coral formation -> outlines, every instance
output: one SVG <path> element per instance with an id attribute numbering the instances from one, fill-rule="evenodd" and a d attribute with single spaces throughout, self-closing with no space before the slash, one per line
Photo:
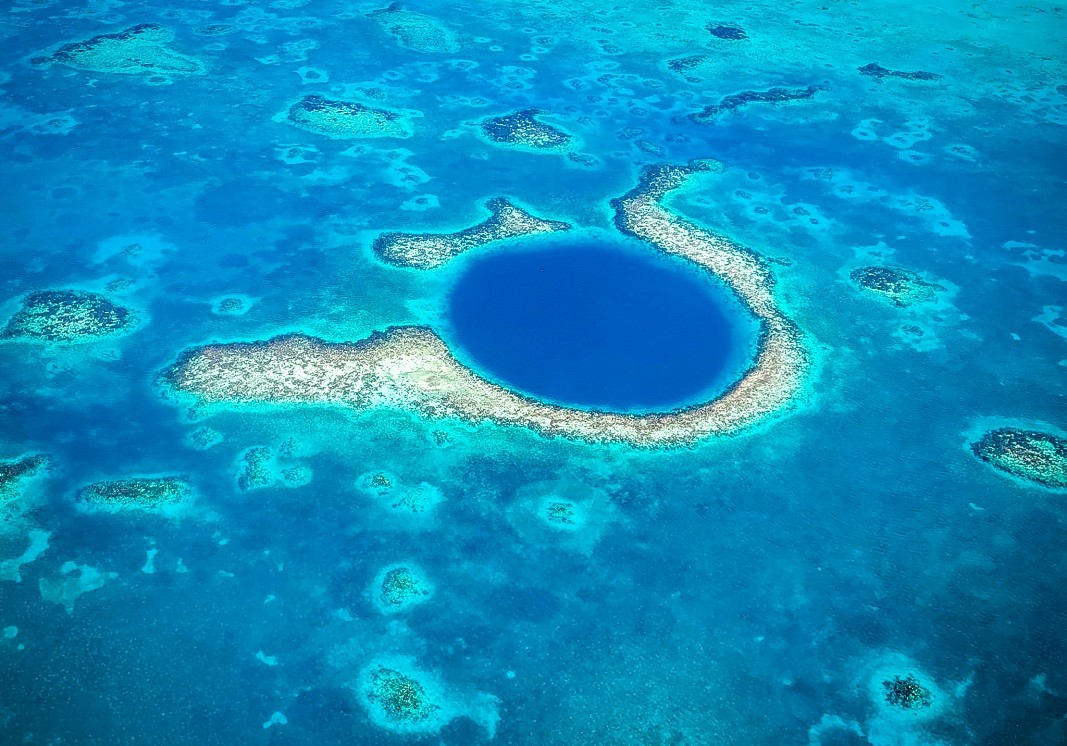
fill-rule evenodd
<path id="1" fill-rule="evenodd" d="M 185 443 L 196 450 L 206 450 L 222 442 L 223 438 L 222 434 L 212 428 L 206 426 L 202 426 L 197 428 L 188 434 L 185 439 Z"/>
<path id="2" fill-rule="evenodd" d="M 388 614 L 400 613 L 429 600 L 433 591 L 432 586 L 421 569 L 413 565 L 396 564 L 387 567 L 380 571 L 373 581 L 370 591 L 370 596 L 373 604 L 381 613 Z"/>
<path id="3" fill-rule="evenodd" d="M 719 24 L 709 23 L 706 27 L 709 33 L 714 37 L 723 40 L 735 41 L 748 39 L 747 34 L 741 26 L 731 23 L 725 23 Z"/>
<path id="4" fill-rule="evenodd" d="M 369 16 L 380 24 L 385 31 L 394 37 L 400 46 L 419 52 L 432 53 L 452 53 L 458 51 L 460 47 L 455 35 L 451 30 L 432 17 L 405 9 L 398 3 L 393 3 L 386 8 L 371 12 Z"/>
<path id="5" fill-rule="evenodd" d="M 228 295 L 217 298 L 212 301 L 212 312 L 217 315 L 230 316 L 240 316 L 246 314 L 254 301 L 252 298 L 242 295 Z"/>
<path id="6" fill-rule="evenodd" d="M 387 109 L 372 107 L 356 102 L 329 99 L 319 95 L 305 96 L 290 106 L 286 115 L 287 120 L 298 128 L 334 139 L 397 138 L 410 138 L 413 133 L 413 127 L 408 117 L 398 112 Z"/>
<path id="7" fill-rule="evenodd" d="M 885 692 L 886 702 L 891 706 L 906 710 L 913 710 L 930 707 L 932 703 L 932 695 L 929 689 L 922 685 L 914 674 L 909 673 L 905 676 L 895 676 L 882 682 Z"/>
<path id="8" fill-rule="evenodd" d="M 1030 483 L 1053 489 L 1067 489 L 1067 439 L 1051 433 L 1037 430 L 1025 430 L 1013 427 L 1002 427 L 985 433 L 971 445 L 971 451 L 979 459 L 994 468 Z"/>
<path id="9" fill-rule="evenodd" d="M 237 478 L 237 486 L 240 491 L 246 491 L 265 488 L 273 485 L 276 480 L 273 467 L 274 461 L 274 455 L 272 449 L 268 446 L 254 446 L 245 450 L 240 454 L 238 459 L 240 466 Z"/>
<path id="10" fill-rule="evenodd" d="M 526 427 L 545 434 L 595 441 L 625 442 L 646 447 L 672 446 L 758 424 L 788 405 L 799 394 L 808 359 L 800 331 L 778 308 L 773 279 L 763 259 L 725 238 L 692 225 L 660 205 L 667 193 L 682 186 L 693 174 L 709 171 L 713 165 L 699 160 L 686 166 L 666 166 L 647 169 L 636 189 L 614 202 L 618 229 L 667 253 L 685 258 L 726 284 L 761 325 L 760 348 L 750 369 L 720 398 L 683 410 L 651 414 L 628 414 L 570 409 L 530 399 L 491 383 L 458 362 L 438 335 L 426 327 L 394 327 L 356 343 L 333 343 L 301 335 L 287 335 L 259 343 L 214 344 L 188 350 L 162 374 L 161 383 L 173 393 L 190 395 L 202 403 L 327 404 L 362 409 L 380 407 L 414 410 L 428 417 L 450 417 L 474 423 L 486 421 Z"/>
<path id="11" fill-rule="evenodd" d="M 899 307 L 905 307 L 919 303 L 931 302 L 936 299 L 938 291 L 945 289 L 939 285 L 925 281 L 921 276 L 912 271 L 896 267 L 882 266 L 864 266 L 850 272 L 849 277 L 858 286 L 878 295 Z"/>
<path id="12" fill-rule="evenodd" d="M 84 41 L 63 45 L 49 57 L 38 62 L 53 62 L 81 70 L 94 72 L 139 75 L 181 75 L 204 74 L 207 68 L 200 60 L 177 52 L 165 46 L 174 37 L 167 29 L 155 24 L 141 24 L 117 33 L 96 36 Z"/>
<path id="13" fill-rule="evenodd" d="M 69 290 L 45 290 L 32 292 L 21 299 L 21 306 L 0 333 L 0 339 L 17 339 L 38 341 L 57 344 L 89 342 L 105 337 L 121 335 L 130 331 L 137 321 L 137 315 L 130 309 L 113 303 L 103 296 L 92 292 Z"/>
<path id="14" fill-rule="evenodd" d="M 170 514 L 178 513 L 193 500 L 194 494 L 191 486 L 184 477 L 175 476 L 138 477 L 94 483 L 85 486 L 78 491 L 77 500 L 80 509 L 92 512 L 122 513 L 136 511 Z"/>
<path id="15" fill-rule="evenodd" d="M 871 63 L 857 69 L 860 74 L 880 81 L 888 77 L 907 80 L 930 81 L 940 80 L 942 76 L 938 74 L 925 71 L 901 71 L 889 69 L 881 66 L 875 63 Z"/>
<path id="16" fill-rule="evenodd" d="M 437 675 L 420 669 L 412 659 L 398 656 L 387 656 L 376 659 L 362 668 L 358 678 L 352 685 L 358 700 L 367 711 L 371 722 L 378 727 L 403 735 L 433 735 L 457 717 L 467 717 L 486 729 L 489 740 L 493 739 L 499 718 L 499 701 L 493 696 L 480 693 L 464 696 L 453 693 Z"/>
<path id="17" fill-rule="evenodd" d="M 20 517 L 29 506 L 24 503 L 27 486 L 30 481 L 41 476 L 47 469 L 49 461 L 46 456 L 38 454 L 29 454 L 16 459 L 0 461 L 0 531 Z"/>
<path id="18" fill-rule="evenodd" d="M 537 118 L 544 113 L 537 109 L 524 109 L 511 114 L 488 118 L 480 123 L 480 132 L 489 141 L 493 143 L 519 149 L 535 151 L 563 151 L 573 146 L 577 140 L 574 136 L 556 127 L 541 121 Z"/>
<path id="19" fill-rule="evenodd" d="M 773 88 L 763 91 L 746 91 L 723 98 L 718 104 L 706 106 L 703 110 L 689 116 L 693 121 L 701 123 L 711 123 L 722 114 L 739 109 L 753 103 L 769 103 L 774 105 L 810 99 L 823 89 L 816 86 L 809 86 L 805 88 L 791 89 L 779 87 Z"/>
<path id="20" fill-rule="evenodd" d="M 424 685 L 413 675 L 379 665 L 366 674 L 367 682 L 364 695 L 371 706 L 373 720 L 399 732 L 409 733 L 418 732 L 431 732 L 439 729 L 441 706 L 431 699 Z"/>
<path id="21" fill-rule="evenodd" d="M 550 232 L 567 230 L 571 227 L 565 223 L 537 218 L 503 198 L 496 198 L 486 202 L 486 207 L 491 213 L 489 218 L 478 224 L 454 233 L 436 233 L 412 234 L 389 232 L 380 234 L 373 244 L 373 251 L 381 260 L 398 267 L 425 269 L 432 269 L 440 266 L 462 253 L 495 241 Z"/>

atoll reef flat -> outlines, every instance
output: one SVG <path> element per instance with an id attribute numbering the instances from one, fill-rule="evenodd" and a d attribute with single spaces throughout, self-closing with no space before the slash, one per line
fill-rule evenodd
<path id="1" fill-rule="evenodd" d="M 758 351 L 750 369 L 718 399 L 689 408 L 661 414 L 637 415 L 575 409 L 543 403 L 489 382 L 461 364 L 431 328 L 395 327 L 358 344 L 333 343 L 295 334 L 260 343 L 237 343 L 190 349 L 161 377 L 166 387 L 208 403 L 327 404 L 361 408 L 387 407 L 411 409 L 427 416 L 523 426 L 544 434 L 598 442 L 623 442 L 645 447 L 687 444 L 710 435 L 730 433 L 759 422 L 783 409 L 799 392 L 808 359 L 799 330 L 777 309 L 770 272 L 757 256 L 726 239 L 691 225 L 661 205 L 662 198 L 693 174 L 710 169 L 705 162 L 683 167 L 650 167 L 636 189 L 615 203 L 620 230 L 667 253 L 686 258 L 732 288 L 762 325 Z M 389 235 L 380 254 L 406 256 L 404 266 L 432 267 L 496 233 L 481 226 L 454 234 L 407 240 L 407 250 L 394 249 L 398 239 Z M 523 233 L 522 228 L 505 231 L 508 236 Z"/>
<path id="2" fill-rule="evenodd" d="M 1067 131 L 1067 8 L 1055 2 L 857 2 L 505 0 L 8 0 L 0 20 L 0 744 L 215 746 L 1061 746 L 1067 743 Z"/>

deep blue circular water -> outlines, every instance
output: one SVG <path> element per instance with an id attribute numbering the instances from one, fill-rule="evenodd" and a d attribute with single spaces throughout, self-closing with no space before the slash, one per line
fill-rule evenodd
<path id="1" fill-rule="evenodd" d="M 619 411 L 668 410 L 694 402 L 731 384 L 749 360 L 755 340 L 756 322 L 725 289 L 680 260 L 671 259 L 639 245 L 585 238 L 542 242 L 537 247 L 486 254 L 468 262 L 449 295 L 447 335 L 459 359 L 482 374 L 514 390 L 551 402 L 589 409 Z"/>

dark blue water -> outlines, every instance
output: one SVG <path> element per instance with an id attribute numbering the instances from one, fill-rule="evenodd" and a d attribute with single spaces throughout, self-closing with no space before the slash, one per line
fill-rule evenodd
<path id="1" fill-rule="evenodd" d="M 702 395 L 729 385 L 738 372 L 738 360 L 752 349 L 754 321 L 724 288 L 680 260 L 669 259 L 638 245 L 587 237 L 539 244 L 533 248 L 486 255 L 474 260 L 456 282 L 449 299 L 450 335 L 461 359 L 508 387 L 541 399 L 584 408 L 615 411 L 667 410 L 694 402 Z"/>

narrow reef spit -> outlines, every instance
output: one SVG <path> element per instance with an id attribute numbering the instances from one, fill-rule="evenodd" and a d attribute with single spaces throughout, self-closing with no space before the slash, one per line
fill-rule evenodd
<path id="1" fill-rule="evenodd" d="M 925 71 L 901 71 L 889 69 L 875 63 L 871 63 L 862 67 L 858 68 L 858 72 L 862 75 L 873 78 L 880 81 L 886 78 L 895 78 L 914 81 L 922 81 L 927 82 L 940 80 L 942 76 L 938 74 Z"/>
<path id="2" fill-rule="evenodd" d="M 563 222 L 541 219 L 512 204 L 505 198 L 494 198 L 485 204 L 491 215 L 485 221 L 454 233 L 437 233 L 411 234 L 391 232 L 383 233 L 374 241 L 372 249 L 379 259 L 394 266 L 419 269 L 432 269 L 443 265 L 456 256 L 494 241 L 551 232 L 567 230 L 571 227 Z"/>
<path id="3" fill-rule="evenodd" d="M 779 87 L 773 88 L 763 91 L 746 91 L 725 97 L 718 104 L 706 106 L 703 110 L 689 116 L 694 121 L 700 123 L 712 123 L 723 114 L 739 109 L 754 103 L 767 103 L 775 105 L 810 99 L 824 89 L 817 86 L 809 86 L 805 88 L 791 89 Z"/>

